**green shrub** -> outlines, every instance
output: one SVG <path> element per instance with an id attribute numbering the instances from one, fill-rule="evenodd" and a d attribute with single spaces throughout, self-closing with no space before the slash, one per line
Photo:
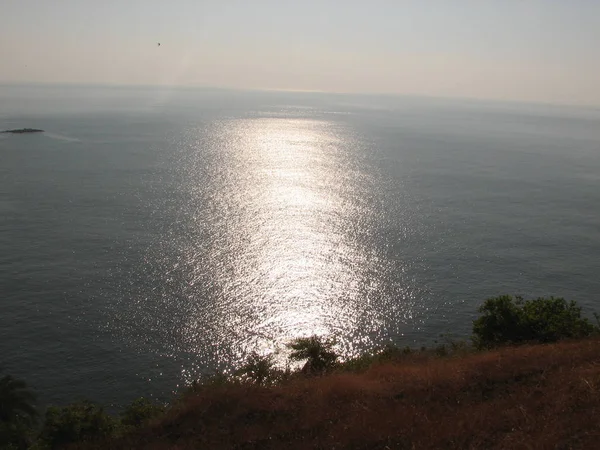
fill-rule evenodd
<path id="1" fill-rule="evenodd" d="M 287 345 L 292 351 L 289 356 L 291 360 L 296 361 L 307 360 L 302 370 L 305 373 L 320 373 L 334 366 L 339 356 L 332 350 L 335 343 L 333 340 L 325 339 L 315 335 L 305 338 L 298 338 Z"/>
<path id="2" fill-rule="evenodd" d="M 581 309 L 574 301 L 568 302 L 561 298 L 539 298 L 525 301 L 520 297 L 515 298 L 506 295 L 489 299 L 478 309 L 482 315 L 473 322 L 473 342 L 479 348 L 492 348 L 500 345 L 513 344 L 519 344 L 527 342 L 538 342 L 542 343 L 553 342 L 567 338 L 582 338 L 598 331 L 598 327 L 590 323 L 588 319 L 581 317 Z"/>
<path id="3" fill-rule="evenodd" d="M 85 401 L 72 404 L 64 407 L 49 407 L 46 412 L 44 426 L 40 435 L 41 440 L 52 448 L 78 442 L 96 440 L 112 435 L 117 430 L 117 421 L 112 417 L 104 412 L 103 408 L 90 402 Z"/>
<path id="4" fill-rule="evenodd" d="M 142 397 L 135 400 L 128 406 L 123 411 L 120 416 L 122 425 L 126 427 L 138 427 L 159 416 L 165 411 L 165 407 L 148 399 Z"/>

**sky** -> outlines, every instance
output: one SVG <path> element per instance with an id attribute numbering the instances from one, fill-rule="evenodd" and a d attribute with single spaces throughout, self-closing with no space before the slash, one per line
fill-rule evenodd
<path id="1" fill-rule="evenodd" d="M 275 89 L 301 91 L 380 93 L 526 101 L 566 104 L 600 105 L 600 0 L 297 0 L 0 0 L 0 83 L 66 83 L 226 87 L 244 89 Z"/>

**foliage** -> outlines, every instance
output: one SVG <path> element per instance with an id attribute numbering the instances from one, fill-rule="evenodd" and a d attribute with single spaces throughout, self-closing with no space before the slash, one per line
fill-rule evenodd
<path id="1" fill-rule="evenodd" d="M 142 397 L 135 400 L 128 406 L 125 409 L 120 416 L 122 425 L 126 427 L 138 427 L 159 416 L 165 411 L 165 407 L 163 405 L 153 402 L 146 398 Z"/>
<path id="2" fill-rule="evenodd" d="M 9 375 L 6 375 L 0 379 L 0 422 L 10 422 L 19 421 L 32 424 L 36 421 L 38 415 L 35 405 L 36 399 L 36 395 L 29 389 L 24 381 L 16 379 Z"/>
<path id="3" fill-rule="evenodd" d="M 0 450 L 16 450 L 27 449 L 32 441 L 34 432 L 31 425 L 29 425 L 18 419 L 10 422 L 0 422 Z"/>
<path id="4" fill-rule="evenodd" d="M 373 354 L 369 354 L 365 353 L 355 357 L 347 359 L 337 365 L 336 370 L 342 372 L 360 372 L 364 371 L 370 367 L 377 359 L 377 355 Z"/>
<path id="5" fill-rule="evenodd" d="M 117 427 L 117 421 L 112 417 L 104 412 L 103 408 L 93 403 L 84 400 L 83 402 L 71 404 L 64 407 L 49 407 L 46 412 L 44 426 L 40 435 L 41 439 L 52 448 L 72 443 L 86 441 L 95 440 L 109 436 L 114 433 Z"/>
<path id="6" fill-rule="evenodd" d="M 274 368 L 274 360 L 272 355 L 261 355 L 256 352 L 251 352 L 243 366 L 236 371 L 236 375 L 242 378 L 242 380 L 249 381 L 258 384 L 265 384 L 274 380 L 276 374 Z"/>
<path id="7" fill-rule="evenodd" d="M 291 360 L 296 361 L 307 360 L 302 370 L 305 373 L 320 373 L 334 366 L 339 356 L 333 351 L 334 341 L 329 339 L 324 339 L 314 334 L 313 336 L 305 338 L 298 338 L 287 345 L 292 351 L 289 356 Z"/>
<path id="8" fill-rule="evenodd" d="M 406 355 L 410 355 L 413 351 L 408 345 L 403 348 L 400 348 L 390 344 L 389 344 L 376 352 L 377 359 L 380 361 L 385 362 L 400 359 Z"/>
<path id="9" fill-rule="evenodd" d="M 0 448 L 20 449 L 28 447 L 32 431 L 32 427 L 36 424 L 38 416 L 37 410 L 35 406 L 36 400 L 36 395 L 29 389 L 24 381 L 15 378 L 9 375 L 5 375 L 0 380 Z"/>
<path id="10" fill-rule="evenodd" d="M 362 353 L 355 357 L 346 360 L 336 365 L 336 370 L 347 372 L 361 372 L 366 370 L 376 364 L 386 363 L 405 359 L 411 355 L 413 351 L 410 347 L 406 346 L 402 348 L 388 344 L 378 348 L 376 348 L 370 352 Z"/>
<path id="11" fill-rule="evenodd" d="M 197 394 L 209 388 L 228 386 L 236 383 L 239 381 L 234 377 L 232 377 L 225 373 L 215 373 L 208 375 L 204 375 L 194 380 L 188 385 L 185 388 L 181 393 L 180 397 L 184 398 L 188 396 Z"/>
<path id="12" fill-rule="evenodd" d="M 471 344 L 467 341 L 463 339 L 457 339 L 448 334 L 441 334 L 440 337 L 445 341 L 432 349 L 434 355 L 438 357 L 449 357 L 464 356 L 474 350 Z M 434 343 L 439 343 L 436 339 Z M 426 349 L 421 352 L 427 352 Z"/>
<path id="13" fill-rule="evenodd" d="M 542 343 L 553 342 L 567 338 L 582 338 L 598 331 L 598 327 L 593 325 L 585 318 L 581 318 L 581 309 L 574 301 L 568 302 L 561 298 L 539 298 L 531 300 L 506 295 L 489 299 L 480 307 L 479 311 L 483 315 L 473 322 L 473 342 L 479 348 L 492 348 L 500 345 L 511 344 L 519 344 L 527 342 L 538 342 Z"/>

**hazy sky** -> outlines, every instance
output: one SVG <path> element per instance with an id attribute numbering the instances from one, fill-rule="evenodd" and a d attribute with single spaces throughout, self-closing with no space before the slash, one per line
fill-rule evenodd
<path id="1" fill-rule="evenodd" d="M 368 0 L 304 0 L 300 1 L 272 0 L 0 0 L 0 82 L 58 82 L 181 85 L 351 92 L 383 92 L 437 96 L 489 98 L 600 105 L 600 1 L 596 0 Z"/>

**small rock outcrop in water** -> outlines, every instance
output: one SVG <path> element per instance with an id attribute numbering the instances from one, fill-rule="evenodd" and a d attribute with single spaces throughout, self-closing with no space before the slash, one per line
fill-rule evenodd
<path id="1" fill-rule="evenodd" d="M 3 133 L 23 134 L 26 133 L 37 133 L 45 131 L 40 129 L 26 128 L 22 128 L 24 129 L 16 129 L 3 131 Z"/>

